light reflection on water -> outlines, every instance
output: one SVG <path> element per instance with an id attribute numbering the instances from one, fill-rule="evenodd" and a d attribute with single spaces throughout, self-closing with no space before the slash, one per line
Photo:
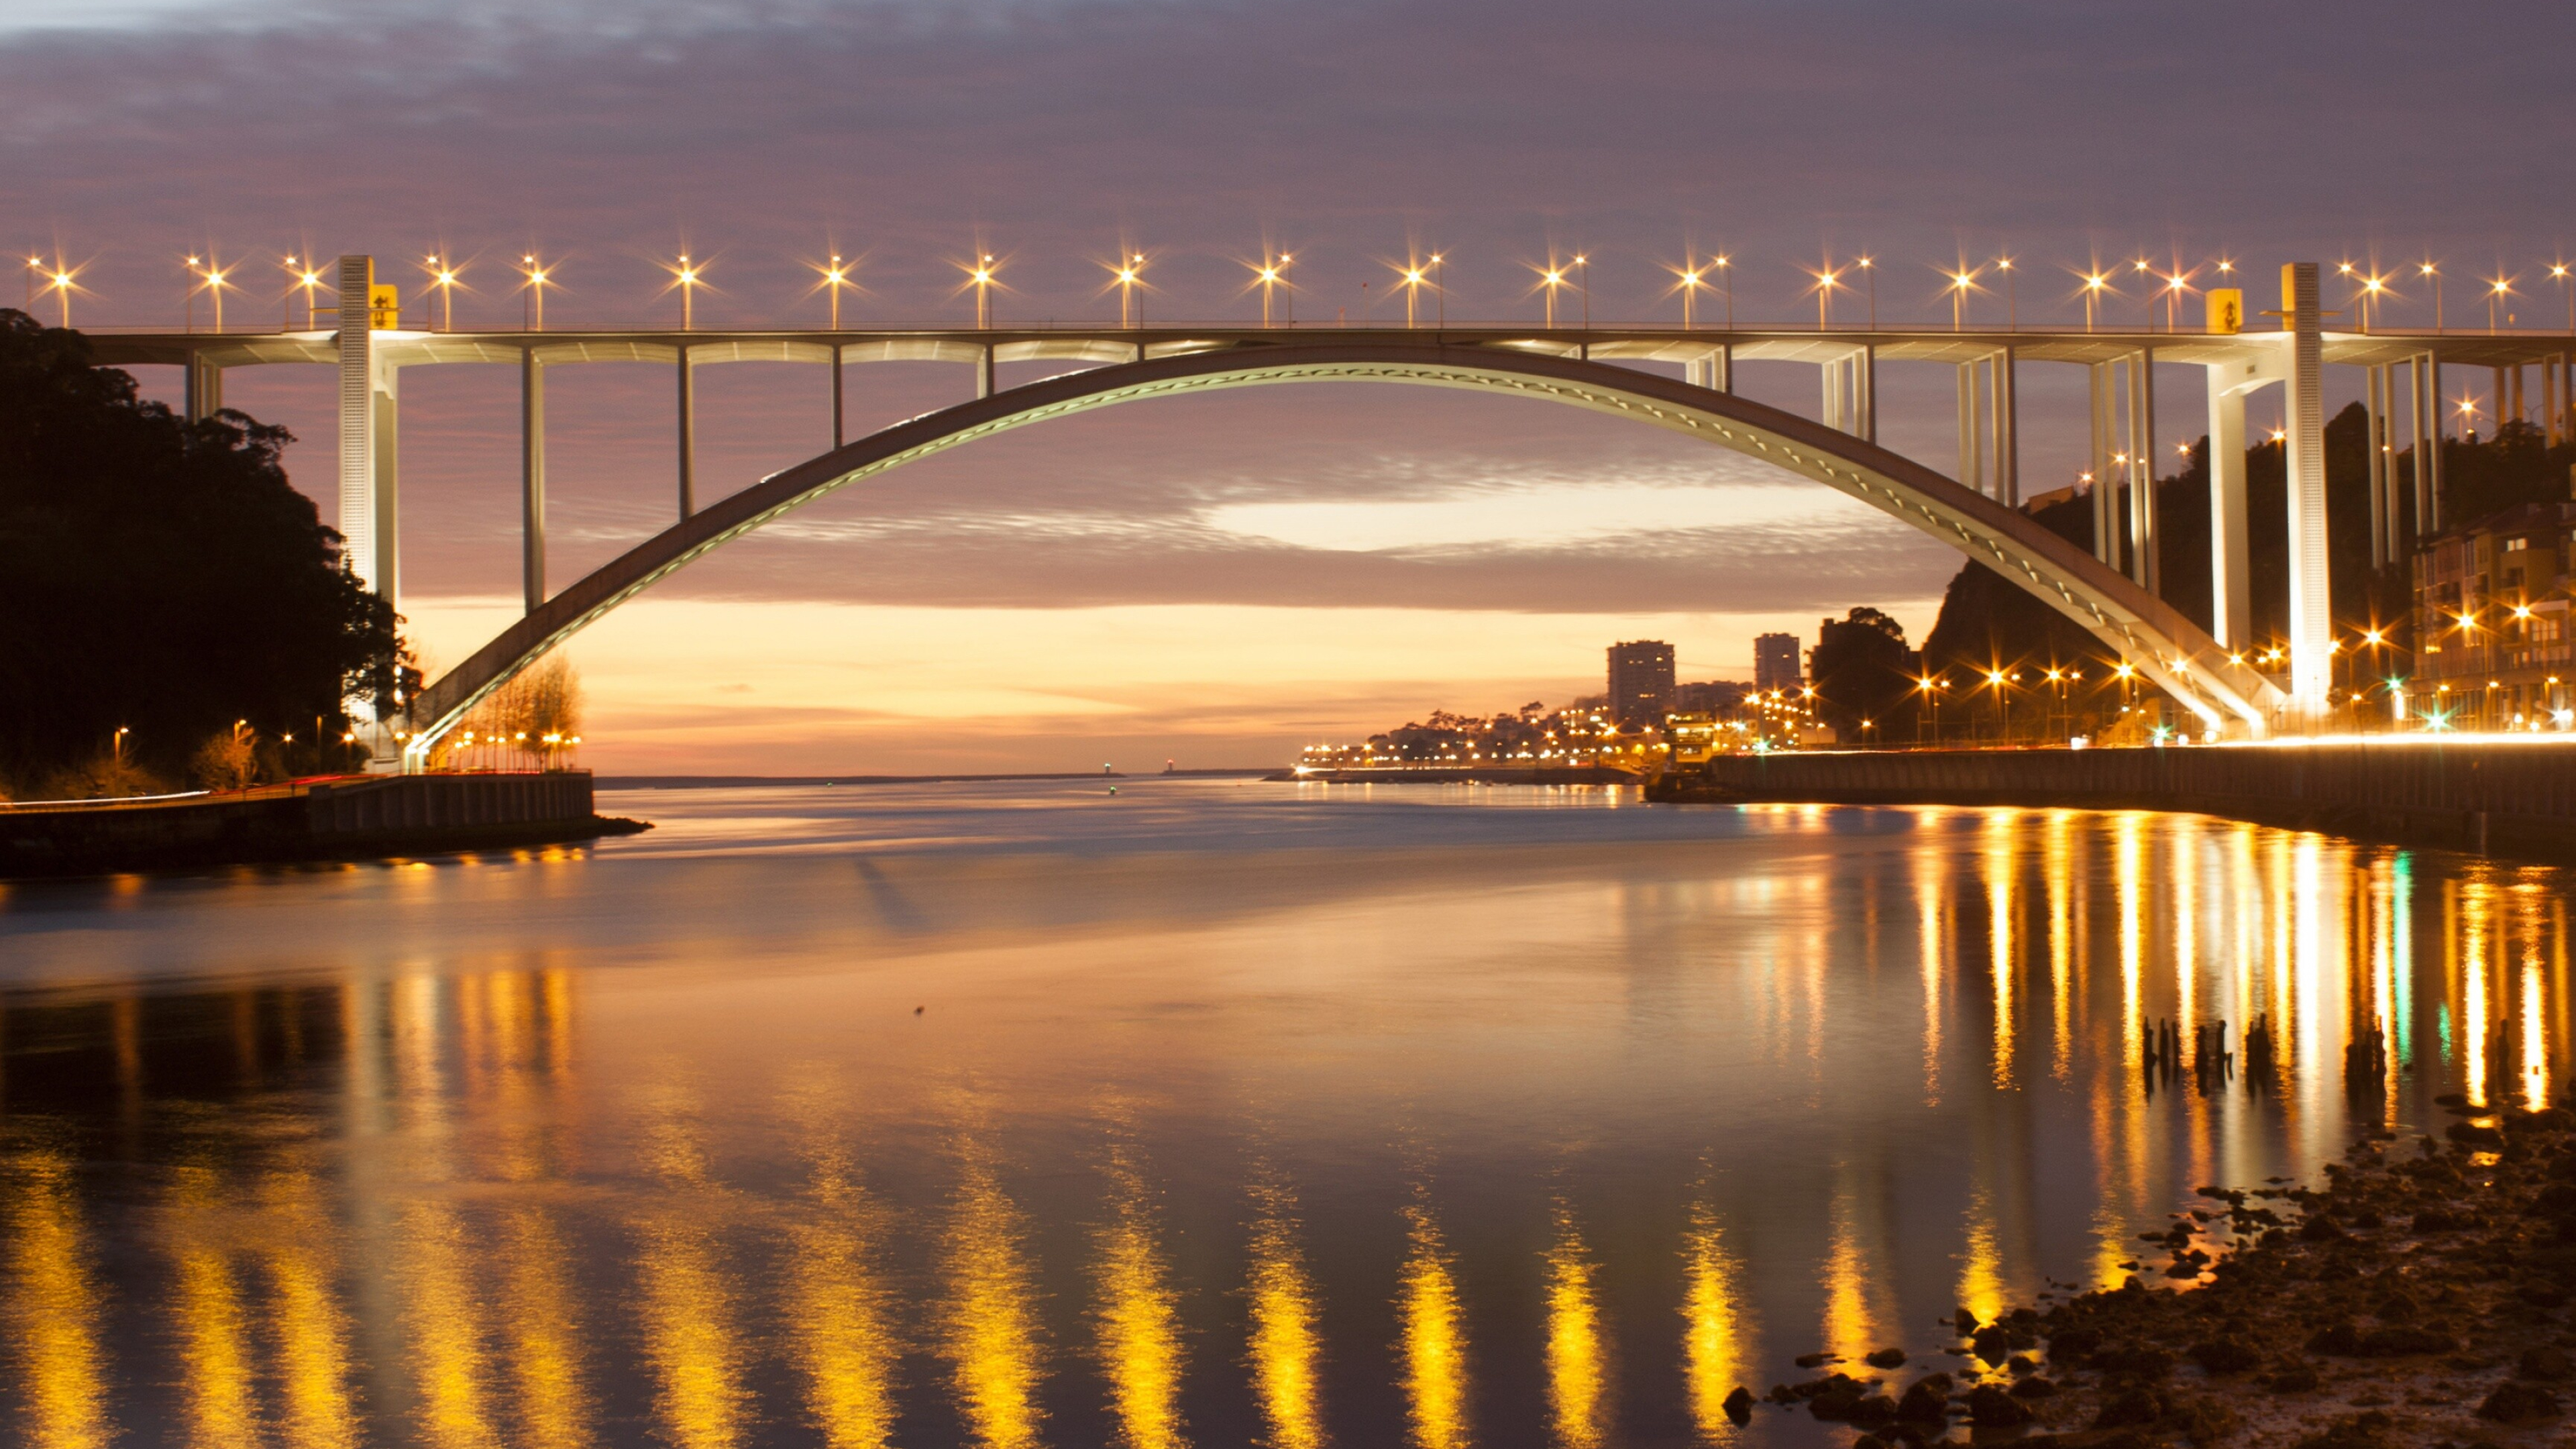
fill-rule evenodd
<path id="1" fill-rule="evenodd" d="M 2113 1284 L 2198 1184 L 2312 1175 L 2361 1124 L 2438 1125 L 2433 1095 L 2546 1103 L 2569 1037 L 2564 880 L 2559 874 L 2186 817 L 2042 811 L 1643 808 L 1602 791 L 1377 789 L 1131 781 L 1114 800 L 1097 783 L 672 793 L 610 801 L 665 828 L 597 850 L 201 878 L 0 887 L 0 1441 L 42 1445 L 991 1445 L 1555 1445 L 1819 1440 L 1803 1417 L 1727 1424 L 1724 1395 L 1790 1376 L 1795 1353 L 1929 1347 L 1953 1303 L 1987 1316 L 2060 1280 Z M 2227 1020 L 2234 1044 L 2260 1019 L 2280 1042 L 2278 1077 L 2149 1078 L 2150 1030 Z M 2344 1046 L 2377 1022 L 2399 1069 L 2346 1090 Z"/>

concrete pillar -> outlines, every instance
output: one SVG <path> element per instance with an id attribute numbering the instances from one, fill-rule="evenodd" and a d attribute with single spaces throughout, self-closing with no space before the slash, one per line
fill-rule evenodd
<path id="1" fill-rule="evenodd" d="M 989 345 L 981 347 L 976 363 L 976 397 L 980 399 L 992 396 L 996 389 L 995 368 L 995 349 Z"/>
<path id="2" fill-rule="evenodd" d="M 1973 491 L 1984 492 L 1977 398 L 1977 363 L 1972 361 L 1957 364 L 1957 433 L 1959 457 L 1956 477 L 1961 485 Z"/>
<path id="3" fill-rule="evenodd" d="M 338 259 L 339 465 L 339 530 L 345 541 L 345 558 L 352 572 L 371 587 L 377 587 L 374 385 L 369 295 L 372 284 L 372 257 L 343 256 Z"/>
<path id="4" fill-rule="evenodd" d="M 2443 440 L 2441 368 L 2437 353 L 2427 352 L 2418 356 L 2423 426 L 2417 470 L 2418 482 L 2417 535 L 2419 539 L 2442 530 Z"/>
<path id="5" fill-rule="evenodd" d="M 522 356 L 522 434 L 523 590 L 525 611 L 534 613 L 545 601 L 545 437 L 544 370 L 534 348 L 526 348 Z"/>
<path id="6" fill-rule="evenodd" d="M 222 367 L 207 359 L 202 353 L 192 351 L 185 368 L 184 381 L 183 416 L 190 424 L 202 420 L 222 409 Z"/>
<path id="7" fill-rule="evenodd" d="M 1863 440 L 1874 444 L 1877 440 L 1877 417 L 1875 397 L 1875 344 L 1863 346 L 1855 355 L 1852 366 L 1855 386 L 1858 434 Z"/>
<path id="8" fill-rule="evenodd" d="M 1820 364 L 1820 419 L 1826 427 L 1839 431 L 1850 431 L 1843 414 L 1842 399 L 1841 361 L 1835 360 Z"/>
<path id="9" fill-rule="evenodd" d="M 2113 364 L 2097 362 L 2088 366 L 2090 401 L 2090 444 L 2095 552 L 2098 559 L 2116 571 L 2121 568 L 2120 530 L 2117 510 L 2118 482 L 2112 473 Z"/>
<path id="10" fill-rule="evenodd" d="M 374 476 L 376 569 L 374 590 L 399 609 L 400 591 L 398 507 L 399 498 L 398 449 L 398 372 L 377 357 L 371 411 L 374 440 L 372 451 Z"/>
<path id="11" fill-rule="evenodd" d="M 2365 366 L 2366 478 L 2370 509 L 2370 561 L 2374 569 L 2384 566 L 2389 556 L 2390 521 L 2387 508 L 2386 455 L 2381 445 L 2384 408 L 2381 395 L 2386 381 L 2383 367 Z"/>
<path id="12" fill-rule="evenodd" d="M 2245 392 L 2225 388 L 2221 365 L 2208 366 L 2209 387 L 2208 451 L 2210 526 L 2212 554 L 2212 636 L 2222 646 L 2239 651 L 2253 643 L 2250 622 L 2250 558 L 2247 531 L 2245 448 Z"/>
<path id="13" fill-rule="evenodd" d="M 694 379 L 689 347 L 683 343 L 679 348 L 676 368 L 677 386 L 678 516 L 684 520 L 694 514 Z"/>
<path id="14" fill-rule="evenodd" d="M 1713 386 L 1718 392 L 1732 393 L 1732 343 L 1721 344 L 1713 353 L 1710 360 L 1713 371 Z"/>
<path id="15" fill-rule="evenodd" d="M 831 389 L 832 444 L 836 450 L 845 444 L 844 348 L 836 341 L 832 347 L 830 369 Z"/>
<path id="16" fill-rule="evenodd" d="M 1994 419 L 1994 460 L 1998 498 L 2008 506 L 2018 508 L 2021 502 L 2018 478 L 2017 409 L 2017 357 L 2014 349 L 2007 347 L 1995 354 L 1990 364 L 1993 373 L 1992 392 Z"/>
<path id="17" fill-rule="evenodd" d="M 2290 712 L 2303 724 L 2325 718 L 2331 681 L 2331 621 L 2323 438 L 2321 321 L 2317 264 L 2293 263 L 2282 268 L 2283 313 L 2292 334 L 2283 410 L 2286 433 L 2290 676 Z"/>
<path id="18" fill-rule="evenodd" d="M 2151 349 L 2141 348 L 2129 363 L 2129 415 L 2131 576 L 2147 593 L 2160 595 L 2160 540 L 2158 535 L 2155 479 L 2157 463 Z"/>

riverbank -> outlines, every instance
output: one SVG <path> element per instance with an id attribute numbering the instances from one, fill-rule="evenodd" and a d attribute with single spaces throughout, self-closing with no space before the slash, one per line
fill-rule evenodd
<path id="1" fill-rule="evenodd" d="M 1717 757 L 1692 770 L 1671 773 L 1649 790 L 1649 799 L 1677 802 L 2015 806 L 2036 808 L 2141 809 L 2207 814 L 2386 843 L 2563 863 L 2576 862 L 2576 741 L 2563 737 L 2449 742 L 2429 735 L 2225 746 L 2113 749 L 1814 751 Z"/>
<path id="2" fill-rule="evenodd" d="M 354 859 L 560 844 L 649 830 L 644 822 L 596 815 L 592 777 L 585 771 L 327 777 L 239 791 L 157 799 L 62 802 L 0 806 L 0 877 L 41 877 L 316 860 Z"/>
<path id="3" fill-rule="evenodd" d="M 1604 767 L 1400 767 L 1321 770 L 1289 769 L 1272 772 L 1262 777 L 1271 782 L 1397 784 L 1465 783 L 1543 785 L 1584 784 L 1609 785 L 1642 785 L 1643 775 Z"/>
<path id="4" fill-rule="evenodd" d="M 2171 1231 L 2143 1236 L 2167 1262 L 2142 1252 L 2121 1288 L 2019 1307 L 1982 1324 L 1964 1309 L 1950 1321 L 1964 1341 L 1947 1350 L 1958 1369 L 1913 1375 L 1903 1387 L 1863 1366 L 1772 1390 L 1766 1401 L 1861 1429 L 1856 1449 L 1936 1442 L 1956 1419 L 1980 1441 L 2018 1434 L 2022 1445 L 2094 1445 L 2123 1449 L 2173 1442 L 2309 1449 L 2393 1449 L 2397 1446 L 2558 1443 L 2568 1428 L 2571 1363 L 2567 1306 L 2576 1294 L 2576 1116 L 2564 1110 L 2484 1112 L 2448 1098 L 2457 1119 L 2443 1135 L 2401 1144 L 2389 1133 L 2357 1142 L 2320 1189 L 2202 1187 L 2202 1206 L 2176 1216 Z M 1758 1411 L 1750 1390 L 1739 1389 L 1728 1410 L 1741 1423 Z M 1891 1370 L 1905 1361 L 1892 1350 L 1870 1359 Z"/>

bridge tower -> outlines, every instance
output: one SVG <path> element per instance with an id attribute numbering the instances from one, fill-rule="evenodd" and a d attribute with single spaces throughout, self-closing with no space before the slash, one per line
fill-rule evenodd
<path id="1" fill-rule="evenodd" d="M 338 315 L 340 527 L 350 568 L 372 591 L 399 607 L 399 585 L 396 370 L 374 345 L 376 327 L 372 257 L 345 254 L 338 259 Z"/>

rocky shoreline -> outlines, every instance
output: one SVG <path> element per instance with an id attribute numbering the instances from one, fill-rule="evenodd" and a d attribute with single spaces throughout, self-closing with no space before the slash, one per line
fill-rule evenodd
<path id="1" fill-rule="evenodd" d="M 1982 1323 L 1964 1309 L 1944 1324 L 1957 1332 L 1950 1369 L 1907 1375 L 1903 1349 L 1881 1350 L 1855 1366 L 1815 1353 L 1798 1362 L 1827 1373 L 1759 1396 L 1739 1386 L 1726 1405 L 1739 1425 L 1764 1412 L 1802 1411 L 1856 1430 L 1855 1449 L 1972 1441 L 2130 1449 L 2175 1444 L 2334 1449 L 2565 1443 L 2574 1348 L 2566 1309 L 2576 1288 L 2576 1115 L 2562 1109 L 2488 1111 L 2451 1096 L 2441 1102 L 2458 1117 L 2439 1139 L 2375 1134 L 2355 1144 L 2322 1186 L 2208 1187 L 2167 1232 L 2143 1235 L 2168 1261 L 2139 1260 L 2121 1288 L 2043 1299 Z"/>

